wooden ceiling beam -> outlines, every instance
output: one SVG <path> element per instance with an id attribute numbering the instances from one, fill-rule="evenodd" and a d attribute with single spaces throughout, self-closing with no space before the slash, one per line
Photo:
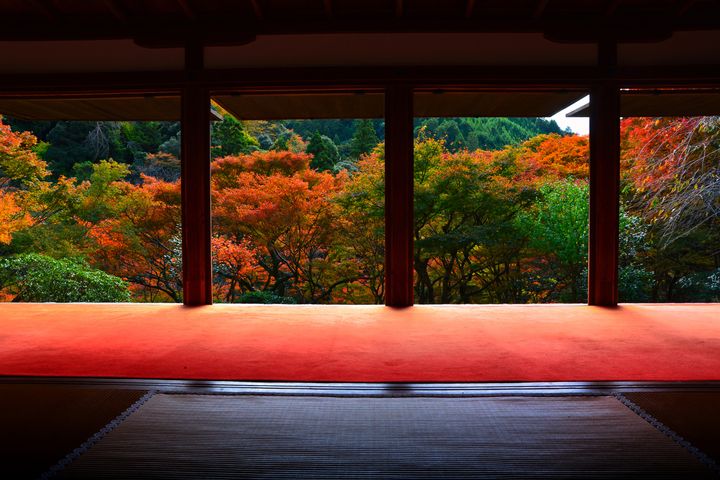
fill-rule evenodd
<path id="1" fill-rule="evenodd" d="M 259 0 L 249 0 L 256 18 L 258 20 L 264 20 L 264 13 L 259 3 Z"/>
<path id="2" fill-rule="evenodd" d="M 55 8 L 46 0 L 27 0 L 27 4 L 28 3 L 36 10 L 44 16 L 50 20 L 55 20 L 57 17 L 57 12 Z"/>
<path id="3" fill-rule="evenodd" d="M 116 0 L 103 0 L 103 3 L 106 7 L 111 13 L 115 19 L 122 23 L 126 23 L 128 20 L 128 15 L 124 8 L 120 6 Z"/>
<path id="4" fill-rule="evenodd" d="M 541 18 L 550 0 L 538 0 L 538 1 L 533 12 L 532 18 L 535 19 Z"/>
<path id="5" fill-rule="evenodd" d="M 203 71 L 195 81 L 218 92 L 227 94 L 236 93 L 240 89 L 247 92 L 290 91 L 318 91 L 325 92 L 342 88 L 344 92 L 377 88 L 382 89 L 389 81 L 410 83 L 420 88 L 447 90 L 453 88 L 465 91 L 475 88 L 498 90 L 559 89 L 586 89 L 594 83 L 608 78 L 608 70 L 595 67 L 546 67 L 410 66 L 404 67 L 365 66 L 359 67 L 272 68 L 252 68 Z M 187 83 L 187 77 L 183 71 L 146 72 L 79 73 L 65 74 L 24 74 L 0 76 L 0 98 L 72 97 L 79 95 L 105 96 L 120 94 L 172 94 Z M 716 88 L 720 82 L 720 65 L 701 66 L 647 67 L 619 68 L 611 73 L 613 78 L 627 87 L 638 88 Z"/>
<path id="6" fill-rule="evenodd" d="M 678 8 L 676 13 L 678 16 L 682 16 L 686 14 L 694 5 L 696 2 L 696 0 L 686 0 L 682 2 L 682 3 Z"/>
<path id="7" fill-rule="evenodd" d="M 22 21 L 23 17 L 0 16 L 0 41 L 100 40 L 107 39 L 153 39 L 159 47 L 165 38 L 168 47 L 189 34 L 211 43 L 246 44 L 251 35 L 298 35 L 309 34 L 453 32 L 472 33 L 542 33 L 550 40 L 562 42 L 591 42 L 609 34 L 623 42 L 642 42 L 662 40 L 676 30 L 717 29 L 717 17 L 709 12 L 703 15 L 687 14 L 681 17 L 663 12 L 648 14 L 640 13 L 617 15 L 611 21 L 598 16 L 559 14 L 547 15 L 534 20 L 527 14 L 520 18 L 514 18 L 475 15 L 471 18 L 441 18 L 393 17 L 379 18 L 370 23 L 361 19 L 334 16 L 332 22 L 324 17 L 298 22 L 290 19 L 260 20 L 256 17 L 240 18 L 227 15 L 219 16 L 204 16 L 191 24 L 178 18 L 171 21 L 165 16 L 128 16 L 125 23 L 109 16 L 88 22 L 83 17 L 63 16 L 63 22 L 39 16 L 31 22 Z"/>
<path id="8" fill-rule="evenodd" d="M 187 19 L 191 21 L 197 21 L 197 15 L 195 11 L 191 5 L 189 0 L 175 0 L 180 8 Z"/>
<path id="9" fill-rule="evenodd" d="M 465 13 L 465 18 L 471 18 L 474 12 L 476 1 L 477 0 L 467 0 L 466 4 Z"/>
<path id="10" fill-rule="evenodd" d="M 604 17 L 609 17 L 613 16 L 623 0 L 610 0 L 604 12 Z"/>

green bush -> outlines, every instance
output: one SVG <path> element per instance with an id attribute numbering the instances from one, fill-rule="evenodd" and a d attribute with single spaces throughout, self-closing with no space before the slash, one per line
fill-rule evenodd
<path id="1" fill-rule="evenodd" d="M 265 291 L 254 291 L 252 292 L 247 292 L 240 295 L 235 301 L 237 303 L 271 304 L 293 304 L 297 303 L 295 299 L 291 297 L 286 297 L 278 295 Z"/>
<path id="2" fill-rule="evenodd" d="M 119 278 L 89 267 L 85 264 L 66 259 L 56 259 L 43 255 L 31 253 L 18 255 L 0 260 L 0 287 L 15 295 L 15 301 L 34 302 L 127 302 L 131 300 L 128 283 Z"/>

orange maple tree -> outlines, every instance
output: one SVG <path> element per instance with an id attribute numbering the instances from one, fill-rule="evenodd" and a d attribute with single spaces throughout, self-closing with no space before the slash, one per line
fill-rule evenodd
<path id="1" fill-rule="evenodd" d="M 27 204 L 29 200 L 27 189 L 37 184 L 49 175 L 46 163 L 40 159 L 33 149 L 37 143 L 37 138 L 27 132 L 13 132 L 9 126 L 4 124 L 0 115 L 0 243 L 9 244 L 12 239 L 12 234 L 29 226 L 33 223 Z"/>
<path id="2" fill-rule="evenodd" d="M 341 231 L 346 230 L 348 219 L 339 215 L 339 205 L 334 201 L 348 178 L 343 174 L 334 175 L 327 172 L 318 172 L 309 168 L 310 155 L 285 151 L 268 151 L 217 159 L 212 164 L 212 183 L 215 257 L 221 266 L 243 272 L 243 276 L 232 279 L 223 271 L 216 275 L 215 296 L 229 301 L 246 292 L 265 291 L 280 296 L 290 296 L 303 303 L 329 302 L 341 287 L 354 281 L 358 276 L 357 268 L 349 259 L 337 257 L 339 250 L 334 247 Z M 258 269 L 245 264 L 252 257 Z"/>
<path id="3" fill-rule="evenodd" d="M 720 225 L 720 206 L 718 202 L 720 187 L 720 120 L 716 117 L 645 118 L 626 118 L 622 124 L 622 157 L 625 181 L 632 187 L 634 195 L 631 206 L 635 211 L 642 212 L 651 222 L 661 224 L 663 241 L 667 244 L 705 225 Z"/>
<path id="4" fill-rule="evenodd" d="M 131 282 L 131 289 L 136 296 L 147 301 L 158 301 L 168 299 L 178 302 L 182 300 L 180 212 L 180 181 L 168 182 L 142 175 L 139 185 L 124 180 L 123 165 L 119 170 L 121 177 L 107 177 L 111 181 L 105 182 L 93 177 L 84 190 L 84 203 L 76 221 L 87 228 L 86 256 L 92 265 Z M 108 161 L 106 167 L 113 166 Z"/>

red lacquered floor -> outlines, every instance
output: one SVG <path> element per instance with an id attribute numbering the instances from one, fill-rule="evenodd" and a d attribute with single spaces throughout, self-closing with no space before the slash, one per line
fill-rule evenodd
<path id="1" fill-rule="evenodd" d="M 1 304 L 0 309 L 0 375 L 77 376 L 255 380 L 394 382 L 581 381 L 622 380 L 720 380 L 720 305 L 626 305 L 614 309 L 576 305 L 418 306 L 402 310 L 378 306 L 260 306 L 220 305 L 190 308 L 177 305 L 117 304 Z"/>

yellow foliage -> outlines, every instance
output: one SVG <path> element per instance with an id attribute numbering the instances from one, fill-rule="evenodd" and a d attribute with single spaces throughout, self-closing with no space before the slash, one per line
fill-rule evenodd
<path id="1" fill-rule="evenodd" d="M 31 217 L 17 204 L 14 193 L 0 190 L 0 243 L 8 244 L 11 242 L 13 233 L 31 225 L 32 221 Z"/>

